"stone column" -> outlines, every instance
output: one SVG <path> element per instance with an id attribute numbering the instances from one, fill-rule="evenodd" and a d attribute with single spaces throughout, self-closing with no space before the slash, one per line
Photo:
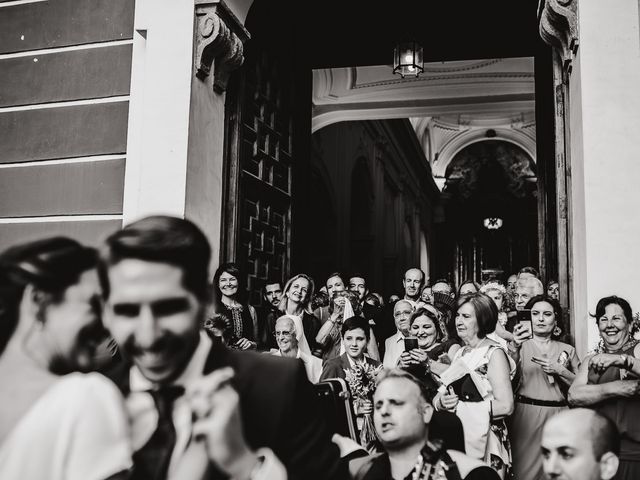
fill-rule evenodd
<path id="1" fill-rule="evenodd" d="M 225 115 L 225 90 L 230 73 L 243 63 L 243 44 L 250 35 L 223 1 L 136 0 L 136 10 L 132 75 L 123 215 L 125 224 L 150 214 L 168 214 L 186 217 L 194 221 L 204 230 L 212 245 L 214 263 L 218 262 L 221 228 L 223 155 Z"/>
<path id="2" fill-rule="evenodd" d="M 637 0 L 617 0 L 613 2 L 590 0 L 576 0 L 547 0 L 542 7 L 540 26 L 543 39 L 554 46 L 557 62 L 562 68 L 564 86 L 567 94 L 563 112 L 567 159 L 567 207 L 571 282 L 571 302 L 573 329 L 579 354 L 583 355 L 597 341 L 598 335 L 594 319 L 589 317 L 600 297 L 615 294 L 627 298 L 635 312 L 640 309 L 640 291 L 637 286 L 640 269 L 640 221 L 637 216 L 640 205 L 640 66 L 640 6 Z"/>
<path id="3" fill-rule="evenodd" d="M 213 262 L 217 263 L 220 253 L 221 228 L 233 228 L 229 225 L 221 226 L 223 202 L 231 200 L 223 198 L 223 172 L 225 136 L 225 93 L 230 74 L 244 63 L 243 45 L 249 38 L 249 33 L 226 5 L 223 1 L 195 0 L 194 62 L 191 80 L 191 87 L 185 215 L 196 222 L 204 229 L 212 245 L 213 251 Z"/>

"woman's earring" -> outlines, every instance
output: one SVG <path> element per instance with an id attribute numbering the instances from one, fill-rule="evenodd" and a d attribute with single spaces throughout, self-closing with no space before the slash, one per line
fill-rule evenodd
<path id="1" fill-rule="evenodd" d="M 560 327 L 558 326 L 556 326 L 553 331 L 553 335 L 557 337 L 561 335 L 562 331 Z"/>

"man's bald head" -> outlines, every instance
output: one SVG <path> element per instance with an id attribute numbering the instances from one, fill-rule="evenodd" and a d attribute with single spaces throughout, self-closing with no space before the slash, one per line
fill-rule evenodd
<path id="1" fill-rule="evenodd" d="M 544 287 L 541 281 L 534 277 L 526 277 L 524 278 L 519 278 L 517 281 L 515 293 L 515 305 L 517 310 L 521 310 L 524 309 L 529 300 L 535 296 L 544 294 Z"/>
<path id="2" fill-rule="evenodd" d="M 276 342 L 279 348 L 282 353 L 293 351 L 298 347 L 298 343 L 296 335 L 296 330 L 294 321 L 287 315 L 277 318 L 275 325 L 275 330 Z"/>
<path id="3" fill-rule="evenodd" d="M 620 448 L 619 435 L 615 424 L 607 418 L 592 410 L 581 408 L 563 411 L 548 420 L 543 429 L 541 443 L 544 471 L 551 479 L 560 478 L 571 480 L 585 480 L 608 479 L 613 477 L 617 470 L 618 462 L 617 458 Z"/>

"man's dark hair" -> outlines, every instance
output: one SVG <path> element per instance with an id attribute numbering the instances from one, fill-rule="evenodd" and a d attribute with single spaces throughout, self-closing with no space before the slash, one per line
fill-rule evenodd
<path id="1" fill-rule="evenodd" d="M 282 289 L 282 282 L 279 278 L 271 277 L 264 282 L 264 284 L 262 289 L 263 295 L 265 292 L 266 286 L 271 285 L 278 284 Z"/>
<path id="2" fill-rule="evenodd" d="M 108 268 L 126 259 L 136 259 L 150 262 L 165 263 L 182 269 L 182 285 L 200 300 L 205 301 L 209 298 L 208 273 L 211 251 L 209 243 L 203 232 L 193 223 L 185 219 L 167 216 L 150 216 L 130 224 L 106 238 L 99 269 L 100 278 L 105 297 L 109 296 Z"/>
<path id="3" fill-rule="evenodd" d="M 342 337 L 349 331 L 354 330 L 359 328 L 363 330 L 365 334 L 367 341 L 370 339 L 370 327 L 368 321 L 364 317 L 358 316 L 347 318 L 344 322 L 341 329 Z"/>
<path id="4" fill-rule="evenodd" d="M 611 452 L 618 456 L 620 452 L 620 435 L 614 422 L 608 418 L 594 411 L 594 413 L 590 428 L 590 433 L 592 445 L 592 450 L 595 458 L 599 461 L 606 452 Z"/>

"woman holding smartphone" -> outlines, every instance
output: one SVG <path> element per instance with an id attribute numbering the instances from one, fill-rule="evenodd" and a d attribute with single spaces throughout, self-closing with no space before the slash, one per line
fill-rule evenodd
<path id="1" fill-rule="evenodd" d="M 408 371 L 429 384 L 433 384 L 431 373 L 438 375 L 448 368 L 451 358 L 460 347 L 457 341 L 449 339 L 442 329 L 437 312 L 434 307 L 426 306 L 417 309 L 410 317 L 409 322 L 410 326 L 409 331 L 410 337 L 405 337 L 405 350 L 401 355 L 398 363 L 398 367 Z M 446 358 L 445 362 L 440 362 Z M 412 339 L 415 343 L 411 344 Z"/>
<path id="2" fill-rule="evenodd" d="M 547 419 L 564 409 L 568 408 L 565 394 L 574 379 L 579 363 L 575 350 L 571 345 L 558 341 L 558 337 L 562 334 L 562 312 L 560 304 L 554 299 L 546 295 L 539 295 L 530 300 L 523 311 L 519 311 L 519 317 L 513 331 L 514 339 L 509 346 L 509 354 L 516 361 L 520 375 L 520 382 L 515 394 L 515 406 L 509 427 L 511 439 L 514 473 L 517 480 L 542 480 L 546 478 L 543 472 L 541 454 L 531 445 L 539 445 L 543 426 Z M 523 314 L 531 314 L 526 320 Z"/>

